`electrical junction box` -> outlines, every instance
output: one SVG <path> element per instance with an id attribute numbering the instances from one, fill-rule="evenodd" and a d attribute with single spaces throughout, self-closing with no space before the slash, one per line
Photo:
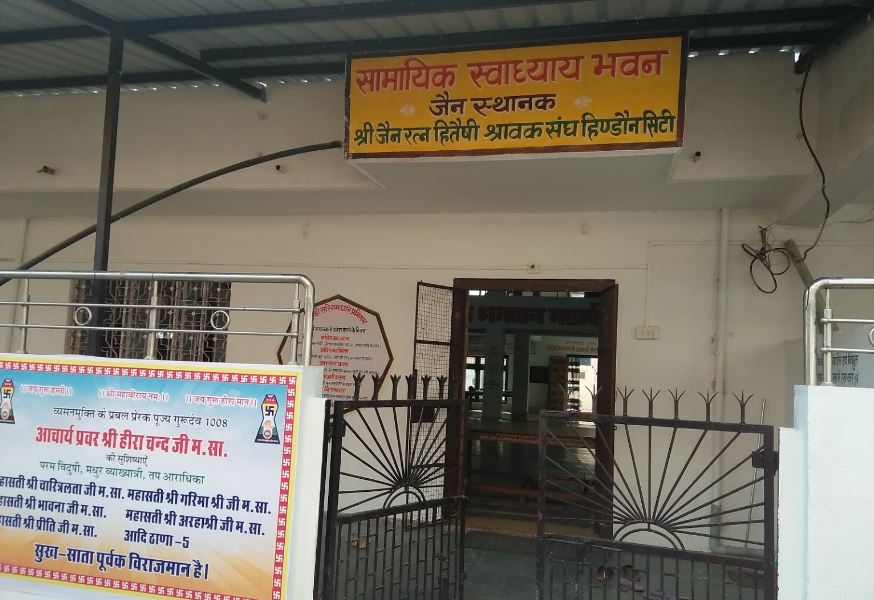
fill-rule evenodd
<path id="1" fill-rule="evenodd" d="M 641 326 L 637 326 L 634 331 L 635 339 L 640 340 L 655 340 L 659 339 L 659 327 L 651 325 L 643 325 Z"/>

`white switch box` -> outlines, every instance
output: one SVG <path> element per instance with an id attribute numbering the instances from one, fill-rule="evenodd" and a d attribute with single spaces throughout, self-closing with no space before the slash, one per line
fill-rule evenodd
<path id="1" fill-rule="evenodd" d="M 659 339 L 659 327 L 651 325 L 636 326 L 634 332 L 636 340 L 655 340 Z"/>

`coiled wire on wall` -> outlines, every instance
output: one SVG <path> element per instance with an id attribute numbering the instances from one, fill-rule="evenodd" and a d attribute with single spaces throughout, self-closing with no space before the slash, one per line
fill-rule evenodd
<path id="1" fill-rule="evenodd" d="M 769 238 L 770 226 L 759 228 L 761 245 L 757 250 L 746 243 L 742 245 L 743 249 L 751 258 L 749 269 L 751 278 L 755 286 L 762 292 L 768 294 L 774 293 L 778 286 L 777 277 L 788 271 L 795 259 L 787 248 L 780 246 L 773 246 Z M 802 138 L 810 155 L 815 163 L 821 180 L 820 191 L 825 204 L 825 211 L 814 242 L 803 253 L 797 262 L 804 262 L 811 251 L 818 246 L 831 213 L 831 202 L 826 189 L 827 178 L 822 164 L 811 143 L 807 133 L 804 118 L 804 98 L 811 69 L 815 61 L 811 60 L 808 64 L 804 74 L 799 96 L 798 117 Z M 762 275 L 757 276 L 757 272 L 766 274 L 767 278 L 761 282 Z"/>
<path id="2" fill-rule="evenodd" d="M 742 244 L 742 248 L 751 258 L 749 269 L 750 276 L 755 286 L 762 292 L 768 294 L 774 293 L 778 288 L 777 277 L 787 272 L 792 265 L 792 256 L 787 248 L 773 246 L 769 238 L 770 227 L 759 227 L 761 243 L 760 248 L 754 248 L 746 243 Z M 767 275 L 768 279 L 761 281 L 763 275 L 756 275 L 760 272 Z"/>

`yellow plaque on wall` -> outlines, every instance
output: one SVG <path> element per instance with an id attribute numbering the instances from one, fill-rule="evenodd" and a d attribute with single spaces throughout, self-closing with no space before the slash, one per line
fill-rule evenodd
<path id="1" fill-rule="evenodd" d="M 348 158 L 386 158 L 658 148 L 682 145 L 686 56 L 686 39 L 677 36 L 486 50 L 350 58 L 347 68 L 346 154 Z"/>

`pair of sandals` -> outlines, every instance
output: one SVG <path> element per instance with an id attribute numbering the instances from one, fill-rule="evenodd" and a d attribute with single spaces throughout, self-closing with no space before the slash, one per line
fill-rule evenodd
<path id="1" fill-rule="evenodd" d="M 641 577 L 642 571 L 633 567 L 632 565 L 626 564 L 620 568 L 619 586 L 621 591 L 628 592 L 644 592 L 643 597 L 644 600 L 677 600 L 673 595 L 662 591 L 655 591 L 645 592 L 645 587 L 641 582 Z M 613 578 L 615 571 L 612 567 L 602 566 L 597 569 L 594 578 L 596 582 L 605 583 Z"/>

